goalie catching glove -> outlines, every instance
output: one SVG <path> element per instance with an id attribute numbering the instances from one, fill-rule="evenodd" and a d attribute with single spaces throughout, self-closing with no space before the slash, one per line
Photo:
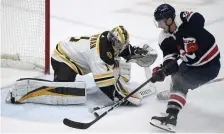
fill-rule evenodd
<path id="1" fill-rule="evenodd" d="M 126 60 L 126 62 L 133 62 L 138 64 L 139 66 L 144 67 L 148 67 L 154 63 L 158 56 L 157 52 L 152 48 L 149 45 L 145 44 L 142 48 L 138 47 L 133 47 L 130 45 L 126 46 L 129 48 L 127 49 L 119 55 L 123 56 Z"/>

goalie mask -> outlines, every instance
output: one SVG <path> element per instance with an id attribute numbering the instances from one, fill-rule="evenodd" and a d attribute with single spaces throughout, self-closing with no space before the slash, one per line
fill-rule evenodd
<path id="1" fill-rule="evenodd" d="M 114 28 L 108 33 L 108 40 L 112 42 L 112 46 L 115 52 L 115 55 L 117 55 L 123 51 L 125 47 L 129 44 L 129 35 L 126 29 L 122 26 L 118 26 Z"/>

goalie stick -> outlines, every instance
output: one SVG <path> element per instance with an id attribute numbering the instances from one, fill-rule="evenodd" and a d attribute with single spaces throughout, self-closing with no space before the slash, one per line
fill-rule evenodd
<path id="1" fill-rule="evenodd" d="M 156 92 L 156 88 L 154 87 L 153 86 L 154 89 L 151 88 L 153 87 L 148 86 L 149 87 L 144 90 L 140 90 L 139 93 L 143 96 L 141 97 L 145 97 L 151 95 L 152 95 Z M 90 113 L 94 113 L 95 116 L 95 112 L 98 110 L 105 108 L 109 106 L 113 106 L 111 105 L 115 104 L 115 102 L 110 102 L 110 103 L 99 106 L 89 108 L 88 110 Z M 151 72 L 150 67 L 144 67 L 145 75 L 148 80 L 151 76 Z"/>
<path id="2" fill-rule="evenodd" d="M 103 108 L 105 108 L 109 106 L 111 106 L 115 104 L 115 102 L 113 102 L 103 105 L 91 108 L 89 108 L 89 112 L 91 113 L 95 113 L 94 112 Z"/>
<path id="3" fill-rule="evenodd" d="M 150 78 L 138 87 L 128 95 L 125 97 L 121 99 L 112 106 L 111 108 L 104 112 L 100 115 L 96 114 L 96 118 L 90 122 L 86 123 L 73 121 L 67 118 L 64 119 L 63 122 L 65 125 L 73 128 L 82 129 L 86 129 L 93 125 L 95 123 L 103 117 L 108 113 L 120 105 L 124 102 L 131 96 L 134 94 L 148 83 L 152 80 L 153 77 Z M 168 68 L 177 62 L 177 61 L 180 57 L 178 55 L 178 57 L 163 68 L 162 67 L 162 71 Z"/>
<path id="4" fill-rule="evenodd" d="M 116 102 L 111 102 L 100 106 L 92 107 L 91 107 L 87 110 L 91 113 L 94 113 L 96 111 L 107 107 L 110 106 L 114 105 Z M 152 95 L 156 92 L 156 89 L 144 89 L 146 90 L 139 91 L 139 95 L 140 94 L 144 97 Z"/>
<path id="5" fill-rule="evenodd" d="M 213 80 L 212 80 L 207 83 L 203 84 L 205 85 L 214 83 L 219 82 L 224 80 L 224 78 L 218 78 Z"/>

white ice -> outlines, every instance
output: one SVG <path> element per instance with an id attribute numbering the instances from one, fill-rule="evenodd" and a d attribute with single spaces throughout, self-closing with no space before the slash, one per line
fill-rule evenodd
<path id="1" fill-rule="evenodd" d="M 54 49 L 57 42 L 71 36 L 77 36 L 91 34 L 112 28 L 117 25 L 124 25 L 129 31 L 131 35 L 131 41 L 133 45 L 141 46 L 145 43 L 148 43 L 158 51 L 160 55 L 153 67 L 163 62 L 161 52 L 157 44 L 157 40 L 160 30 L 155 27 L 153 21 L 153 11 L 161 3 L 166 2 L 174 5 L 179 10 L 188 10 L 197 11 L 203 14 L 206 19 L 206 28 L 214 34 L 222 55 L 224 51 L 224 43 L 223 34 L 224 20 L 223 9 L 224 1 L 220 0 L 140 0 L 51 0 L 51 49 Z M 96 87 L 94 83 L 91 75 L 79 76 L 78 79 L 86 81 L 89 93 L 86 105 L 62 106 L 55 106 L 35 104 L 30 104 L 14 105 L 5 103 L 5 98 L 10 86 L 17 79 L 25 77 L 32 77 L 41 76 L 39 72 L 15 70 L 16 69 L 1 68 L 1 132 L 22 133 L 27 133 L 46 132 L 44 133 L 57 132 L 63 133 L 66 132 L 77 133 L 96 132 L 94 133 L 102 132 L 107 133 L 111 132 L 122 133 L 126 132 L 131 133 L 154 133 L 163 131 L 150 126 L 149 123 L 151 117 L 165 111 L 166 107 L 166 103 L 157 101 L 154 96 L 147 97 L 139 107 L 119 107 L 108 114 L 87 130 L 80 130 L 67 127 L 61 121 L 66 117 L 78 121 L 88 122 L 95 118 L 88 111 L 88 107 L 101 105 L 109 101 Z M 224 95 L 223 82 L 206 85 L 189 92 L 186 105 L 179 115 L 177 128 L 177 132 L 187 133 L 190 132 L 218 132 L 224 133 Z M 146 80 L 143 68 L 138 67 L 135 63 L 132 67 L 132 76 L 131 81 L 139 85 Z M 168 77 L 164 83 L 156 83 L 157 90 L 159 91 L 168 89 L 170 80 Z M 218 78 L 224 77 L 224 70 L 222 67 Z M 52 79 L 52 74 L 48 76 L 42 76 L 47 79 Z M 222 57 L 221 61 L 224 62 Z"/>

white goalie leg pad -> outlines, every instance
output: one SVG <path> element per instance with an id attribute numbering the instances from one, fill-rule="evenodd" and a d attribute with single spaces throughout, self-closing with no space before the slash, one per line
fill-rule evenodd
<path id="1" fill-rule="evenodd" d="M 130 83 L 125 82 L 123 79 L 119 78 L 115 84 L 115 88 L 118 93 L 123 97 L 125 97 L 131 93 L 131 92 L 135 90 L 136 89 L 131 89 Z M 128 101 L 135 105 L 140 105 L 142 100 L 142 94 L 141 96 L 138 92 L 134 94 L 127 99 Z"/>
<path id="2" fill-rule="evenodd" d="M 145 97 L 150 96 L 156 93 L 156 89 L 155 85 L 154 85 L 150 83 L 147 84 L 147 85 L 141 88 L 138 92 L 142 97 Z"/>
<path id="3" fill-rule="evenodd" d="M 156 94 L 156 88 L 155 84 L 154 84 L 150 82 L 148 84 L 143 87 L 138 91 L 142 96 L 142 97 L 146 97 L 154 94 L 155 92 Z M 146 79 L 148 80 L 149 79 L 152 77 L 152 73 L 151 72 L 150 67 L 144 67 Z"/>
<path id="4" fill-rule="evenodd" d="M 119 75 L 120 77 L 121 75 L 121 79 L 122 79 L 126 82 L 128 82 L 130 80 L 131 70 L 131 63 L 126 63 L 126 61 L 121 59 L 119 61 L 119 67 L 114 69 L 114 75 L 117 80 Z"/>
<path id="5" fill-rule="evenodd" d="M 86 102 L 86 87 L 85 83 L 80 81 L 74 82 L 53 82 L 49 81 L 37 80 L 31 78 L 31 79 L 18 80 L 9 92 L 7 98 L 6 97 L 6 102 L 11 103 L 27 103 L 25 102 L 36 103 L 46 104 L 59 105 L 78 104 L 82 104 Z"/>

